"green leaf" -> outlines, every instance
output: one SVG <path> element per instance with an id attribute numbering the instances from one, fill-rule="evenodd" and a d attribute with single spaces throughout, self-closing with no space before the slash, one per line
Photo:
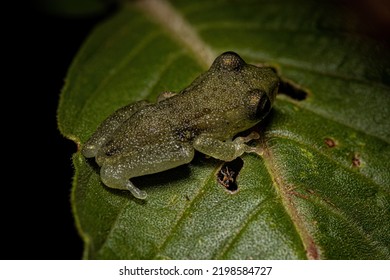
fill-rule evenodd
<path id="1" fill-rule="evenodd" d="M 258 144 L 264 148 L 264 155 L 247 154 L 242 156 L 243 166 L 238 172 L 237 182 L 238 192 L 230 193 L 218 181 L 218 175 L 223 163 L 200 154 L 189 164 L 157 174 L 134 178 L 133 183 L 148 193 L 147 201 L 138 201 L 127 192 L 109 189 L 101 183 L 97 166 L 77 152 L 73 157 L 75 171 L 72 196 L 73 209 L 78 228 L 85 243 L 84 257 L 94 259 L 372 259 L 390 259 L 390 51 L 383 45 L 360 32 L 360 20 L 349 8 L 330 1 L 206 1 L 138 1 L 127 4 L 116 14 L 95 29 L 75 58 L 67 76 L 58 111 L 58 124 L 63 135 L 81 145 L 87 140 L 101 121 L 119 107 L 138 100 L 146 99 L 153 101 L 160 92 L 181 90 L 206 69 L 217 55 L 228 50 L 236 51 L 249 63 L 266 63 L 276 67 L 285 83 L 270 115 L 258 128 L 264 134 Z M 307 97 L 297 99 L 293 91 L 307 92 Z"/>

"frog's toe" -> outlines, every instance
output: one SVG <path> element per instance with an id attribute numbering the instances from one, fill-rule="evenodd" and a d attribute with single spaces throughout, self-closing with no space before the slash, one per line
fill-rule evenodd
<path id="1" fill-rule="evenodd" d="M 147 193 L 146 192 L 141 190 L 133 185 L 130 181 L 131 180 L 128 180 L 126 185 L 127 189 L 131 192 L 133 196 L 139 199 L 146 199 L 147 195 Z"/>

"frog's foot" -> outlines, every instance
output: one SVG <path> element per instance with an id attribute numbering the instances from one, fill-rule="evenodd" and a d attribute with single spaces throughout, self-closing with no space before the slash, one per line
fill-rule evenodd
<path id="1" fill-rule="evenodd" d="M 143 199 L 142 200 L 146 199 L 147 195 L 147 193 L 146 192 L 141 190 L 138 188 L 133 184 L 132 184 L 130 180 L 128 180 L 126 184 L 127 189 L 131 192 L 133 196 L 139 199 Z"/>
<path id="2" fill-rule="evenodd" d="M 264 149 L 259 146 L 250 146 L 246 145 L 245 148 L 245 153 L 255 153 L 261 156 L 262 154 L 263 156 Z"/>
<path id="3" fill-rule="evenodd" d="M 233 141 L 237 148 L 239 147 L 244 150 L 245 153 L 255 153 L 261 155 L 263 154 L 263 149 L 259 146 L 251 146 L 244 144 L 250 142 L 251 140 L 255 140 L 260 138 L 260 136 L 257 132 L 253 131 L 250 134 L 244 137 L 238 137 Z"/>
<path id="4" fill-rule="evenodd" d="M 260 138 L 260 136 L 257 132 L 253 131 L 250 134 L 244 137 L 238 137 L 235 139 L 240 139 L 239 141 L 242 143 L 246 143 L 252 140 L 255 140 Z"/>
<path id="5" fill-rule="evenodd" d="M 108 187 L 116 189 L 126 190 L 130 191 L 133 196 L 139 199 L 146 199 L 147 195 L 147 193 L 141 190 L 134 185 L 129 179 L 128 175 L 126 175 L 118 173 L 118 169 L 116 165 L 112 166 L 103 165 L 101 168 L 100 172 L 100 176 L 103 183 Z"/>

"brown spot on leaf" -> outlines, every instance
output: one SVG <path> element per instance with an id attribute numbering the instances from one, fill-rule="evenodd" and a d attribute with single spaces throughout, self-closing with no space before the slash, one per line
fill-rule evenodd
<path id="1" fill-rule="evenodd" d="M 324 142 L 325 142 L 326 145 L 330 148 L 332 148 L 336 146 L 337 144 L 335 140 L 331 138 L 325 138 Z"/>
<path id="2" fill-rule="evenodd" d="M 355 167 L 360 167 L 361 163 L 360 155 L 356 153 L 355 153 L 352 158 L 352 165 Z"/>

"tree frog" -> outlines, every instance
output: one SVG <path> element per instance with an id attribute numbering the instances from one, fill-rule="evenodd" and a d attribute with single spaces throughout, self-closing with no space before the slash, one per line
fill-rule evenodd
<path id="1" fill-rule="evenodd" d="M 231 161 L 246 152 L 256 152 L 256 148 L 246 144 L 249 140 L 256 139 L 260 136 L 254 132 L 245 137 L 237 137 L 232 140 L 235 135 L 250 128 L 258 123 L 269 113 L 278 91 L 279 79 L 275 71 L 268 67 L 259 67 L 248 64 L 237 54 L 233 52 L 225 52 L 216 58 L 209 70 L 199 76 L 186 88 L 178 93 L 165 92 L 160 95 L 156 103 L 141 101 L 120 108 L 100 124 L 96 131 L 82 147 L 82 153 L 86 158 L 94 157 L 100 168 L 100 176 L 103 183 L 110 188 L 129 190 L 137 199 L 146 199 L 147 193 L 134 186 L 130 179 L 135 177 L 159 172 L 191 162 L 194 156 L 195 150 L 220 160 Z"/>

